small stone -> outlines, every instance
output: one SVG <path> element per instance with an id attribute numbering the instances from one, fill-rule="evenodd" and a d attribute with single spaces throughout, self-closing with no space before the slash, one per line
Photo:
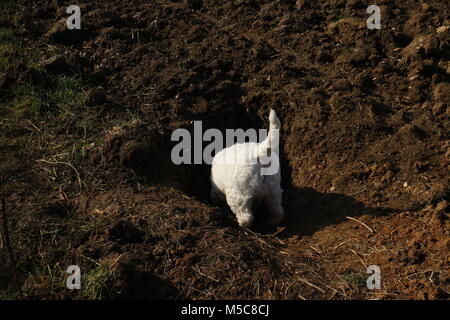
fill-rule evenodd
<path id="1" fill-rule="evenodd" d="M 442 200 L 444 201 L 439 202 L 436 207 L 435 210 L 438 212 L 442 212 L 446 210 L 448 206 L 448 202 L 446 200 Z"/>
<path id="2" fill-rule="evenodd" d="M 450 26 L 441 26 L 437 28 L 436 32 L 438 33 L 442 33 L 448 31 L 450 28 Z"/>
<path id="3" fill-rule="evenodd" d="M 435 35 L 419 35 L 411 41 L 409 45 L 402 50 L 403 61 L 414 61 L 421 58 L 426 57 L 432 56 L 438 52 L 439 46 L 439 42 Z"/>

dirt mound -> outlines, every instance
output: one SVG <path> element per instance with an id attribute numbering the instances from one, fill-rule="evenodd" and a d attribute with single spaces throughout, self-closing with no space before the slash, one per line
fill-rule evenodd
<path id="1" fill-rule="evenodd" d="M 96 157 L 102 157 L 104 161 L 108 162 L 112 165 L 118 165 L 124 168 L 132 168 L 137 174 L 146 175 L 165 171 L 170 172 L 175 166 L 171 165 L 169 150 L 166 146 L 164 138 L 155 130 L 149 129 L 144 125 L 135 122 L 121 127 L 116 127 L 104 138 L 102 153 L 94 156 L 94 162 Z"/>

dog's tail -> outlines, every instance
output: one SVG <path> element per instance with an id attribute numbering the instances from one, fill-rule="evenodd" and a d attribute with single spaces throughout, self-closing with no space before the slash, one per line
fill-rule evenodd
<path id="1" fill-rule="evenodd" d="M 281 126 L 281 123 L 276 113 L 272 108 L 269 115 L 270 126 L 270 130 L 274 129 L 279 130 L 280 130 Z"/>
<path id="2" fill-rule="evenodd" d="M 273 109 L 271 109 L 269 117 L 270 126 L 269 127 L 269 131 L 267 136 L 260 144 L 260 152 L 263 152 L 267 154 L 267 149 L 270 149 L 269 148 L 274 151 L 277 151 L 279 146 L 279 131 L 281 127 L 281 123 L 276 113 Z"/>

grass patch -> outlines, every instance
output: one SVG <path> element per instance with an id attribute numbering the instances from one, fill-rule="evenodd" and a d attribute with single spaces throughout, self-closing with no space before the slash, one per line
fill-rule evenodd
<path id="1" fill-rule="evenodd" d="M 40 93 L 38 88 L 35 87 L 30 84 L 24 84 L 10 90 L 9 94 L 12 99 L 6 102 L 9 113 L 14 120 L 35 118 L 40 111 L 43 104 Z"/>
<path id="2" fill-rule="evenodd" d="M 19 85 L 11 89 L 6 92 L 8 98 L 0 104 L 3 104 L 9 112 L 11 119 L 17 121 L 24 119 L 36 120 L 41 118 L 45 113 L 56 112 L 62 121 L 68 116 L 75 117 L 80 110 L 84 105 L 86 95 L 84 91 L 80 80 L 74 77 L 58 76 L 53 79 L 51 87 L 47 90 L 29 83 Z"/>
<path id="3" fill-rule="evenodd" d="M 82 299 L 95 300 L 100 300 L 110 297 L 117 279 L 117 273 L 113 265 L 107 262 L 100 262 L 96 267 L 88 272 L 88 273 L 83 280 L 82 276 L 82 287 L 83 293 L 81 296 Z"/>
<path id="4" fill-rule="evenodd" d="M 364 288 L 366 287 L 367 275 L 363 273 L 354 272 L 350 272 L 350 273 L 343 275 L 343 279 L 353 287 L 356 288 Z"/>
<path id="5" fill-rule="evenodd" d="M 6 288 L 8 289 L 2 290 L 0 292 L 0 300 L 19 300 L 22 298 L 19 293 L 15 289 L 11 288 Z"/>
<path id="6" fill-rule="evenodd" d="M 84 105 L 86 95 L 83 91 L 81 80 L 75 77 L 60 76 L 55 79 L 54 83 L 54 87 L 49 93 L 48 97 L 48 101 L 57 105 L 63 110 L 67 110 L 67 108 L 76 108 Z"/>
<path id="7" fill-rule="evenodd" d="M 40 296 L 44 294 L 48 296 L 56 295 L 65 285 L 66 277 L 68 276 L 58 265 L 54 270 L 48 264 L 43 270 L 29 275 L 23 287 L 24 293 L 25 295 L 33 297 Z"/>
<path id="8" fill-rule="evenodd" d="M 15 37 L 13 29 L 0 28 L 0 75 L 18 67 L 18 77 L 10 76 L 4 83 L 0 83 L 0 151 L 10 163 L 33 163 L 39 169 L 32 169 L 48 176 L 50 188 L 40 189 L 39 181 L 29 183 L 33 186 L 32 195 L 53 193 L 56 199 L 62 190 L 70 200 L 79 194 L 78 180 L 89 181 L 85 178 L 90 172 L 89 167 L 82 162 L 94 147 L 101 142 L 106 128 L 112 127 L 114 123 L 126 121 L 138 116 L 130 113 L 122 114 L 107 113 L 100 118 L 102 110 L 94 106 L 86 107 L 86 90 L 82 75 L 69 76 L 45 73 L 38 60 L 31 55 L 39 56 L 39 51 L 34 47 L 26 48 L 24 42 Z M 18 259 L 17 266 L 24 279 L 23 288 L 25 295 L 38 298 L 61 297 L 96 300 L 113 297 L 118 275 L 113 263 L 92 261 L 86 263 L 82 268 L 82 289 L 71 291 L 66 287 L 67 274 L 64 259 L 71 248 L 73 238 L 65 233 L 64 229 L 73 227 L 71 216 L 66 217 L 61 222 L 58 217 L 48 217 L 40 207 L 32 206 L 25 219 L 20 218 L 12 229 L 16 232 L 12 235 Z M 4 286 L 0 285 L 0 299 L 15 299 L 20 298 L 9 280 Z M 95 217 L 87 230 L 105 222 Z M 29 168 L 17 168 L 20 174 L 26 178 Z M 4 252 L 0 251 L 0 260 L 6 260 Z M 20 14 L 12 6 L 11 14 Z M 39 204 L 41 200 L 31 200 Z M 48 160 L 48 162 L 37 162 L 40 160 Z M 4 276 L 0 273 L 0 282 Z M 77 230 L 84 228 L 77 225 Z M 32 83 L 31 78 L 38 80 Z M 5 13 L 0 11 L 0 16 Z"/>
<path id="9" fill-rule="evenodd" d="M 17 59 L 18 49 L 18 43 L 16 38 L 14 34 L 10 29 L 4 28 L 0 28 L 0 72 L 6 72 L 13 60 Z"/>
<path id="10" fill-rule="evenodd" d="M 7 86 L 0 89 L 0 93 L 3 97 L 0 101 L 0 106 L 3 110 L 2 115 L 14 121 L 19 121 L 23 119 L 35 120 L 41 117 L 43 113 L 55 111 L 59 117 L 75 116 L 85 104 L 86 95 L 80 78 L 76 76 L 53 75 L 48 75 L 50 84 L 45 87 L 33 84 L 30 79 L 25 83 Z M 11 66 L 21 65 L 26 69 L 39 69 L 38 63 L 32 59 L 23 55 L 20 49 L 19 42 L 11 29 L 5 28 L 0 28 L 0 72 L 6 73 Z"/>
<path id="11" fill-rule="evenodd" d="M 85 268 L 81 267 L 81 289 L 73 291 L 67 288 L 67 280 L 70 275 L 57 264 L 53 267 L 47 266 L 42 270 L 29 274 L 29 275 L 23 286 L 24 294 L 27 296 L 36 298 L 70 296 L 75 299 L 86 300 L 99 300 L 111 298 L 118 278 L 117 273 L 113 263 L 103 261 L 99 262 L 89 259 L 97 265 L 84 274 Z M 0 290 L 0 299 L 15 299 L 20 298 L 17 292 L 12 287 L 4 290 Z"/>

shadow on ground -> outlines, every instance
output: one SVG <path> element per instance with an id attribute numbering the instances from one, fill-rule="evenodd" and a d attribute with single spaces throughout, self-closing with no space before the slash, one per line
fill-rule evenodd
<path id="1" fill-rule="evenodd" d="M 283 225 L 285 229 L 277 235 L 281 238 L 288 238 L 297 235 L 310 235 L 323 228 L 332 225 L 336 225 L 348 219 L 345 217 L 357 217 L 363 215 L 383 216 L 397 212 L 397 210 L 390 208 L 375 208 L 369 207 L 349 196 L 337 193 L 322 193 L 308 187 L 300 187 L 293 185 L 291 181 L 292 169 L 289 165 L 287 159 L 282 157 L 284 189 L 283 198 L 283 205 L 285 209 L 286 217 Z"/>

